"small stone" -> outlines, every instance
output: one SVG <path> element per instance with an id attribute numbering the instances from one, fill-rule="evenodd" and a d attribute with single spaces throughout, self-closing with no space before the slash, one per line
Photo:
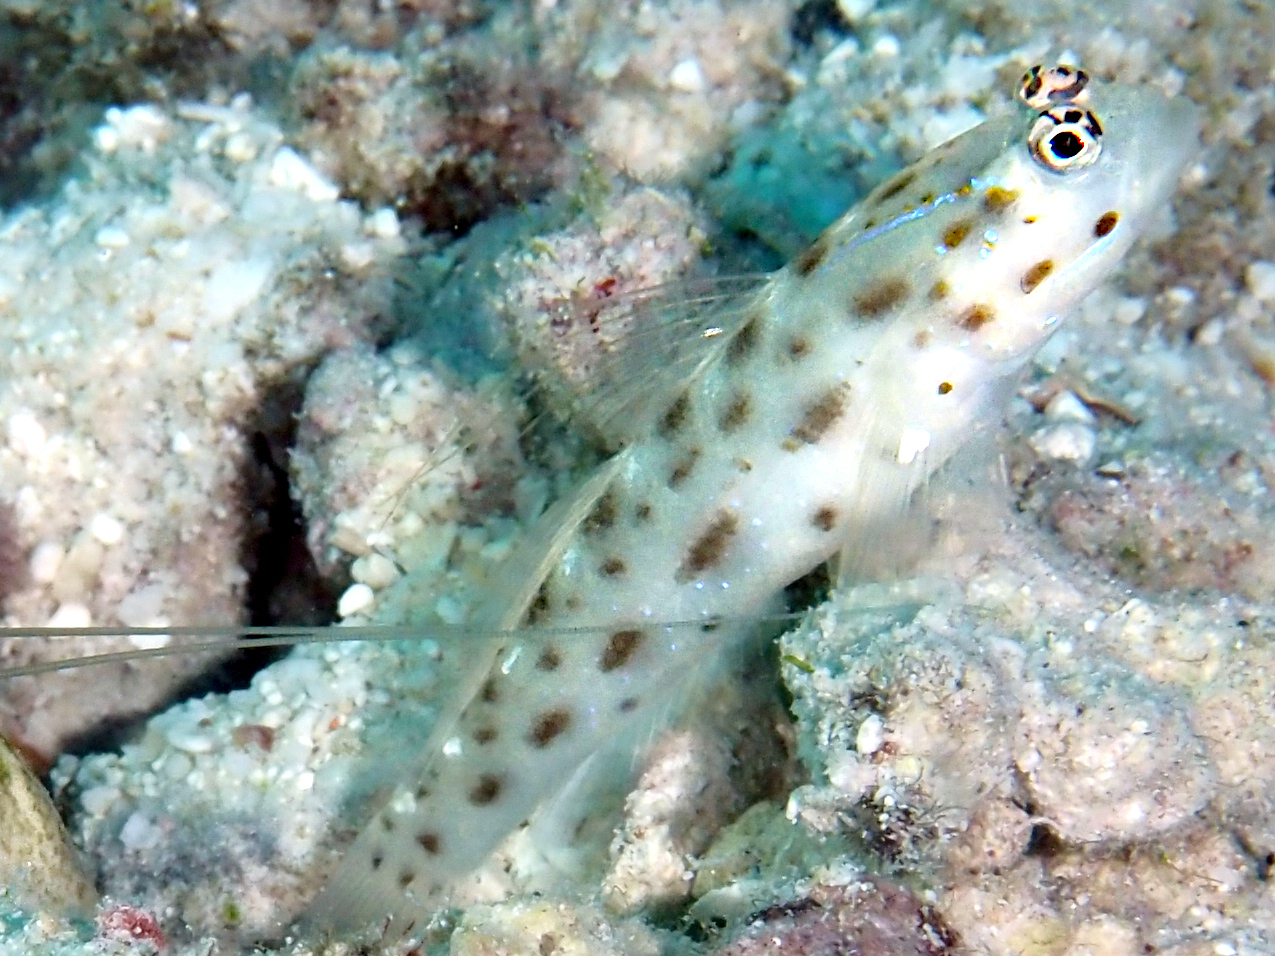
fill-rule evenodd
<path id="1" fill-rule="evenodd" d="M 860 724 L 856 736 L 856 749 L 859 754 L 866 756 L 874 753 L 881 748 L 884 742 L 884 721 L 878 714 L 871 714 Z"/>
<path id="2" fill-rule="evenodd" d="M 398 579 L 400 573 L 395 563 L 379 553 L 374 552 L 354 561 L 351 567 L 351 575 L 355 581 L 366 585 L 374 590 L 379 590 L 388 586 Z"/>
<path id="3" fill-rule="evenodd" d="M 1054 422 L 1073 422 L 1089 425 L 1096 423 L 1096 417 L 1090 409 L 1070 390 L 1062 390 L 1053 396 L 1044 409 L 1044 414 L 1047 419 Z"/>
<path id="4" fill-rule="evenodd" d="M 356 583 L 347 588 L 338 601 L 337 612 L 339 617 L 346 618 L 371 608 L 375 602 L 375 595 L 373 589 L 365 583 Z"/>
<path id="5" fill-rule="evenodd" d="M 54 628 L 77 629 L 92 626 L 92 616 L 90 611 L 85 605 L 75 602 L 68 602 L 59 606 L 47 623 L 47 627 Z"/>
<path id="6" fill-rule="evenodd" d="M 95 244 L 105 249 L 120 249 L 126 247 L 130 241 L 128 233 L 121 228 L 114 226 L 105 226 L 98 230 L 94 238 Z"/>
<path id="7" fill-rule="evenodd" d="M 211 735 L 187 726 L 178 725 L 171 728 L 165 733 L 165 738 L 172 747 L 190 753 L 199 754 L 212 752 L 216 747 L 216 742 Z"/>
<path id="8" fill-rule="evenodd" d="M 1259 260 L 1251 263 L 1247 266 L 1245 273 L 1245 281 L 1249 291 L 1261 302 L 1275 302 L 1275 262 Z"/>
<path id="9" fill-rule="evenodd" d="M 302 193 L 314 201 L 335 201 L 339 196 L 339 189 L 327 180 L 311 165 L 293 150 L 287 147 L 282 147 L 276 152 L 269 173 L 270 183 L 278 187 L 293 190 Z"/>
<path id="10" fill-rule="evenodd" d="M 668 79 L 669 86 L 676 91 L 686 93 L 696 93 L 701 92 L 707 87 L 707 81 L 697 60 L 693 58 L 687 58 L 676 64 L 670 72 Z"/>
<path id="11" fill-rule="evenodd" d="M 10 448 L 20 455 L 27 457 L 38 455 L 43 449 L 47 441 L 47 432 L 31 411 L 21 410 L 11 414 L 8 423 L 8 440 Z"/>
<path id="12" fill-rule="evenodd" d="M 1079 423 L 1064 422 L 1060 424 L 1039 430 L 1029 438 L 1029 444 L 1042 458 L 1079 463 L 1087 462 L 1093 455 L 1096 447 L 1096 437 L 1092 429 Z"/>
<path id="13" fill-rule="evenodd" d="M 61 544 L 54 541 L 45 541 L 36 546 L 32 553 L 29 563 L 29 571 L 32 581 L 39 584 L 50 584 L 55 578 L 65 553 Z"/>
<path id="14" fill-rule="evenodd" d="M 109 514 L 99 513 L 92 520 L 89 527 L 90 534 L 101 544 L 109 546 L 117 544 L 123 539 L 125 529 L 121 522 Z"/>

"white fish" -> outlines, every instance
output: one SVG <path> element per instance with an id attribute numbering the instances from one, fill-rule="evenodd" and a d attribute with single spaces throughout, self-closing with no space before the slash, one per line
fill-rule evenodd
<path id="1" fill-rule="evenodd" d="M 861 553 L 877 547 L 867 536 L 892 527 L 916 491 L 999 411 L 999 401 L 1068 311 L 1112 271 L 1149 218 L 1167 202 L 1197 139 L 1195 110 L 1147 88 L 1091 87 L 1082 72 L 1057 70 L 1029 73 L 1019 112 L 989 121 L 947 143 L 885 182 L 782 271 L 701 302 L 652 297 L 644 309 L 659 325 L 625 353 L 594 409 L 601 429 L 624 448 L 546 515 L 504 569 L 504 582 L 473 626 L 495 635 L 475 657 L 425 752 L 408 757 L 403 785 L 360 834 L 306 919 L 311 926 L 352 929 L 375 926 L 394 936 L 425 925 L 461 880 L 596 752 L 654 717 L 691 675 L 704 675 L 749 633 L 741 622 L 771 610 L 784 587 L 838 553 Z M 700 622 L 694 627 L 667 627 L 661 621 Z"/>
<path id="2" fill-rule="evenodd" d="M 347 928 L 376 923 L 392 936 L 425 925 L 454 881 L 470 872 L 595 752 L 666 704 L 687 674 L 703 674 L 748 632 L 735 621 L 768 610 L 785 586 L 841 551 L 871 548 L 862 535 L 900 515 L 914 492 L 972 436 L 978 423 L 998 415 L 998 399 L 1068 311 L 1112 271 L 1150 216 L 1165 205 L 1197 138 L 1194 109 L 1146 88 L 1089 88 L 1083 72 L 1035 71 L 1024 81 L 1022 111 L 987 122 L 938 148 L 876 189 L 787 267 L 753 287 L 707 304 L 651 306 L 665 318 L 653 338 L 627 352 L 614 390 L 597 403 L 601 427 L 625 447 L 545 517 L 507 569 L 507 591 L 494 597 L 480 623 L 497 632 L 403 788 L 368 824 L 311 911 L 312 923 Z M 538 629 L 590 628 L 567 639 Z M 661 627 L 663 620 L 703 622 L 695 629 Z"/>

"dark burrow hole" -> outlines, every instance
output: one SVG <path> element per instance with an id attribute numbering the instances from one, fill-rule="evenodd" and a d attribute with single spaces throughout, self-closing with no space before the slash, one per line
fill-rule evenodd
<path id="1" fill-rule="evenodd" d="M 245 595 L 246 624 L 254 626 L 287 625 L 325 626 L 335 621 L 335 608 L 342 582 L 332 583 L 321 578 L 305 543 L 305 529 L 300 510 L 289 491 L 288 452 L 295 438 L 296 414 L 301 405 L 308 368 L 298 369 L 293 378 L 269 388 L 255 416 L 243 426 L 249 449 L 237 478 L 246 519 L 239 560 L 249 577 Z M 245 649 L 176 687 L 170 695 L 146 713 L 104 722 L 69 741 L 63 752 L 78 755 L 114 750 L 140 732 L 150 717 L 183 700 L 245 688 L 258 671 L 287 655 L 287 647 Z"/>

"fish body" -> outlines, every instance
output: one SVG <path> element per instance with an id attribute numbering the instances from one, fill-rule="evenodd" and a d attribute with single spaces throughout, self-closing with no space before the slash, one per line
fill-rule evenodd
<path id="1" fill-rule="evenodd" d="M 1166 202 L 1195 138 L 1194 111 L 1151 90 L 1113 87 L 1058 98 L 985 123 L 941 146 L 879 187 L 788 266 L 686 329 L 684 376 L 629 382 L 620 401 L 627 445 L 543 520 L 509 568 L 506 586 L 484 618 L 498 634 L 474 663 L 426 753 L 410 759 L 412 777 L 372 819 L 311 911 L 315 923 L 343 927 L 379 924 L 391 935 L 425 924 L 452 884 L 471 871 L 594 753 L 665 706 L 688 673 L 702 673 L 748 633 L 737 621 L 771 608 L 785 586 L 845 549 L 872 547 L 861 536 L 884 526 L 997 409 L 997 401 L 1065 314 L 1113 269 L 1149 217 Z"/>

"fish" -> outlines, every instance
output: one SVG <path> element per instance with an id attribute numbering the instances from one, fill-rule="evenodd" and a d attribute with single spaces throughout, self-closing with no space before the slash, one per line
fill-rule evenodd
<path id="1" fill-rule="evenodd" d="M 641 330 L 605 370 L 605 385 L 583 411 L 615 452 L 542 516 L 511 556 L 467 629 L 462 672 L 423 751 L 403 756 L 399 785 L 374 813 L 300 923 L 306 931 L 342 935 L 373 927 L 384 939 L 420 933 L 498 845 L 592 760 L 668 714 L 692 681 L 717 673 L 754 632 L 749 623 L 778 609 L 786 586 L 833 559 L 847 576 L 871 562 L 928 482 L 968 445 L 982 440 L 1034 354 L 1083 298 L 1111 274 L 1137 237 L 1166 206 L 1199 138 L 1195 106 L 1146 86 L 1096 83 L 1075 67 L 1032 70 L 1020 86 L 1017 106 L 946 142 L 882 183 L 777 273 L 716 284 L 704 295 L 666 288 L 627 300 Z"/>

